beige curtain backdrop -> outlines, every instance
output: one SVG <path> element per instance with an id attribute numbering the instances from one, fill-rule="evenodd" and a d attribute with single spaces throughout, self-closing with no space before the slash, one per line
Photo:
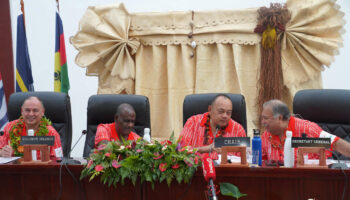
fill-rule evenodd
<path id="1" fill-rule="evenodd" d="M 80 31 L 71 38 L 71 43 L 80 51 L 75 60 L 78 65 L 87 69 L 86 74 L 100 77 L 98 93 L 121 93 L 145 95 L 149 98 L 151 109 L 151 128 L 153 137 L 159 139 L 168 138 L 173 130 L 177 137 L 182 129 L 182 107 L 184 98 L 187 94 L 220 92 L 233 93 L 240 93 L 244 95 L 247 103 L 247 111 L 248 133 L 256 126 L 257 115 L 255 106 L 257 93 L 256 85 L 260 66 L 260 35 L 253 33 L 257 22 L 257 8 L 240 10 L 170 12 L 166 13 L 129 13 L 122 3 L 117 5 L 89 7 L 80 22 Z M 286 32 L 282 36 L 282 65 L 284 85 L 284 95 L 283 100 L 290 104 L 295 93 L 301 89 L 322 87 L 321 74 L 324 65 L 329 66 L 342 42 L 341 31 L 344 23 L 342 19 L 343 15 L 332 0 L 290 0 L 286 4 L 292 15 L 291 21 L 286 25 Z M 192 38 L 187 36 L 193 34 Z"/>

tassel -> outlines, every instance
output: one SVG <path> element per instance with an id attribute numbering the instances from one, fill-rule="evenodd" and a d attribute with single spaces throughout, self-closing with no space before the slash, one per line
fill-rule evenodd
<path id="1" fill-rule="evenodd" d="M 273 27 L 269 24 L 268 25 L 264 32 L 263 30 L 262 37 L 262 44 L 263 48 L 267 49 L 268 48 L 273 48 L 275 46 L 276 40 L 277 37 L 275 28 Z"/>

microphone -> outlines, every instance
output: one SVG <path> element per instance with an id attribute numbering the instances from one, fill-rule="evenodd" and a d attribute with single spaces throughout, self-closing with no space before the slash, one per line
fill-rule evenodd
<path id="1" fill-rule="evenodd" d="M 214 183 L 215 178 L 216 180 L 216 176 L 215 167 L 213 161 L 209 156 L 208 154 L 203 154 L 202 161 L 202 165 L 204 178 L 208 183 L 209 186 L 208 195 L 212 197 L 213 200 L 217 200 L 217 198 Z"/>
<path id="2" fill-rule="evenodd" d="M 220 127 L 218 124 L 216 127 L 216 130 L 213 136 L 213 142 L 215 148 L 215 138 L 217 134 L 219 129 L 220 129 Z M 210 157 L 212 149 L 212 148 L 210 148 L 209 155 Z"/>
<path id="3" fill-rule="evenodd" d="M 218 124 L 216 127 L 216 130 L 214 135 L 214 139 L 215 141 L 216 134 L 219 132 L 217 131 L 221 128 Z"/>
<path id="4" fill-rule="evenodd" d="M 82 136 L 87 134 L 87 131 L 85 130 L 83 130 L 82 133 L 71 149 L 68 154 L 68 157 L 63 157 L 61 162 L 63 162 L 60 164 L 76 165 L 80 165 L 81 163 L 80 161 L 76 160 L 70 158 L 70 155 L 72 151 L 78 143 L 81 140 Z"/>

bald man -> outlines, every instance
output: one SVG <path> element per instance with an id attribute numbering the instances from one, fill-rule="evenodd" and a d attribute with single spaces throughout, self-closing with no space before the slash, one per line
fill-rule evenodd
<path id="1" fill-rule="evenodd" d="M 4 131 L 4 135 L 0 137 L 0 156 L 4 157 L 8 157 L 13 156 L 15 152 L 14 145 L 12 145 L 16 143 L 10 140 L 15 140 L 15 128 L 20 134 L 16 137 L 27 136 L 28 130 L 33 129 L 34 131 L 34 135 L 37 135 L 38 132 L 41 131 L 47 132 L 46 136 L 54 136 L 55 138 L 54 146 L 50 146 L 50 157 L 63 157 L 62 152 L 62 148 L 59 134 L 57 132 L 51 125 L 43 126 L 39 126 L 41 125 L 45 110 L 43 105 L 39 97 L 31 96 L 24 100 L 21 109 L 21 117 L 18 119 L 10 122 L 5 126 Z M 23 147 L 18 146 L 17 151 L 19 153 L 23 153 Z M 40 151 L 38 151 L 37 157 L 40 158 Z M 40 130 L 44 128 L 46 130 Z"/>
<path id="2" fill-rule="evenodd" d="M 129 104 L 125 103 L 119 105 L 115 114 L 114 119 L 114 123 L 106 124 L 102 124 L 98 125 L 95 138 L 95 147 L 102 142 L 103 143 L 105 143 L 109 141 L 121 141 L 121 137 L 122 138 L 126 141 L 127 140 L 136 140 L 141 137 L 132 131 L 133 128 L 135 123 L 136 115 L 134 108 Z"/>
<path id="3" fill-rule="evenodd" d="M 327 138 L 331 138 L 331 150 L 335 150 L 348 157 L 350 157 L 350 144 L 344 140 L 338 137 L 323 130 L 315 123 L 305 120 L 297 118 L 291 115 L 288 106 L 283 102 L 279 100 L 274 99 L 264 103 L 263 108 L 261 116 L 261 122 L 264 127 L 266 131 L 262 134 L 262 148 L 263 152 L 262 154 L 263 160 L 276 161 L 282 162 L 284 160 L 284 156 L 283 152 L 286 135 L 286 130 L 292 131 L 294 137 L 301 137 L 304 132 L 308 137 L 319 138 L 317 137 Z M 318 155 L 314 154 L 308 154 L 309 158 L 312 159 L 318 158 Z M 327 151 L 326 156 L 330 158 L 331 153 Z M 295 152 L 295 161 L 297 155 Z"/>
<path id="4" fill-rule="evenodd" d="M 231 99 L 227 95 L 223 94 L 217 94 L 213 99 L 211 103 L 208 108 L 208 112 L 190 117 L 186 122 L 182 131 L 179 138 L 182 146 L 191 146 L 197 148 L 199 153 L 206 153 L 211 152 L 212 159 L 218 159 L 218 153 L 221 153 L 221 148 L 214 148 L 214 135 L 216 127 L 220 127 L 220 129 L 215 137 L 247 137 L 244 128 L 238 123 L 231 119 L 232 111 L 233 113 L 232 103 Z"/>

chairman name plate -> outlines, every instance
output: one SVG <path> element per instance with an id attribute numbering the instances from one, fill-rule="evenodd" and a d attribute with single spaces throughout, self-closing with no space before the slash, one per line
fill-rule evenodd
<path id="1" fill-rule="evenodd" d="M 244 146 L 249 147 L 250 145 L 250 137 L 218 137 L 220 138 L 215 138 L 215 147 L 230 146 Z"/>
<path id="2" fill-rule="evenodd" d="M 21 146 L 26 145 L 41 145 L 45 144 L 49 146 L 53 146 L 54 145 L 55 137 L 53 136 L 21 136 L 20 144 Z"/>

